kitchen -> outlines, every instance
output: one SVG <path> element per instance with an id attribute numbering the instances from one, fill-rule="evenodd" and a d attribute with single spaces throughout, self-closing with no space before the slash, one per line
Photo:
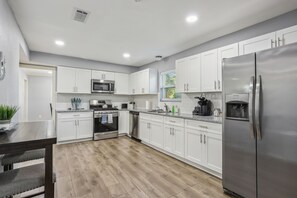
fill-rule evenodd
<path id="1" fill-rule="evenodd" d="M 229 195 L 247 197 L 294 197 L 296 193 L 291 185 L 283 180 L 283 185 L 278 182 L 265 183 L 260 176 L 247 177 L 256 174 L 257 167 L 252 171 L 245 166 L 253 166 L 254 157 L 230 148 L 246 148 L 248 142 L 242 144 L 244 135 L 237 136 L 231 132 L 237 123 L 250 124 L 251 130 L 258 134 L 265 129 L 266 123 L 259 130 L 257 111 L 261 95 L 257 95 L 258 87 L 265 86 L 265 73 L 261 66 L 262 56 L 269 57 L 265 50 L 270 50 L 274 57 L 289 54 L 297 40 L 297 2 L 287 1 L 263 2 L 252 11 L 255 1 L 245 2 L 245 8 L 231 0 L 219 4 L 225 8 L 232 5 L 239 9 L 219 20 L 213 18 L 214 13 L 225 13 L 217 7 L 212 2 L 208 3 L 189 1 L 183 5 L 179 2 L 174 2 L 173 8 L 164 16 L 159 12 L 168 5 L 164 2 L 157 6 L 155 2 L 140 1 L 110 2 L 101 1 L 97 4 L 76 2 L 62 4 L 55 0 L 53 4 L 46 2 L 47 7 L 34 0 L 28 0 L 29 4 L 16 0 L 9 0 L 1 3 L 2 16 L 1 25 L 5 31 L 0 32 L 2 68 L 6 70 L 3 81 L 0 81 L 0 87 L 4 94 L 0 98 L 1 104 L 18 106 L 22 108 L 18 84 L 18 70 L 26 64 L 33 68 L 47 67 L 52 69 L 54 88 L 52 105 L 53 113 L 50 122 L 54 123 L 56 142 L 53 148 L 54 189 L 51 185 L 45 185 L 45 197 L 52 197 L 48 189 L 55 192 L 56 197 L 172 197 L 229 197 Z M 263 85 L 259 84 L 259 77 L 249 71 L 250 76 L 255 76 L 254 82 L 250 84 L 250 78 L 241 74 L 236 77 L 240 65 L 247 63 L 240 57 L 246 57 L 254 53 L 255 64 L 263 74 Z M 296 160 L 293 153 L 281 143 L 280 148 L 286 151 L 287 163 L 274 162 L 279 164 L 279 168 L 287 167 L 291 176 L 287 172 L 274 175 L 294 183 Z M 277 112 L 284 124 L 287 117 L 293 120 L 297 116 L 286 107 L 290 105 L 280 105 L 286 113 Z M 296 147 L 296 131 L 293 124 L 287 123 L 288 129 L 292 137 L 291 146 Z M 17 112 L 11 123 L 29 123 L 37 120 L 23 120 Z M 162 21 L 154 24 L 149 18 L 150 14 L 146 9 L 156 11 L 154 19 L 161 16 Z M 160 28 L 160 33 L 144 32 L 143 21 L 152 28 Z M 274 77 L 275 81 L 294 85 L 295 79 L 279 81 L 279 77 Z M 57 8 L 58 13 L 55 18 L 46 7 Z M 288 90 L 293 90 L 293 86 L 280 92 L 295 97 Z M 280 76 L 287 70 L 274 67 Z M 270 185 L 277 185 L 282 189 L 277 193 Z M 103 12 L 112 8 L 118 10 L 113 14 Z M 214 6 L 210 13 L 202 12 L 209 6 Z M 261 143 L 262 137 L 258 136 L 259 147 L 265 148 Z M 250 130 L 241 127 L 241 131 L 251 134 Z M 142 16 L 144 21 L 135 19 L 135 15 Z M 177 32 L 169 37 L 170 28 Z M 97 27 L 97 17 L 103 27 Z M 101 8 L 102 14 L 91 7 Z M 250 143 L 256 136 L 248 136 Z M 45 157 L 45 162 L 51 164 L 50 159 Z M 270 173 L 277 171 L 271 166 Z M 133 33 L 129 30 L 138 26 Z M 293 105 L 290 100 L 286 100 L 287 104 Z M 10 182 L 3 182 L 4 188 Z M 260 186 L 252 187 L 258 181 Z M 212 21 L 207 25 L 204 20 Z M 271 115 L 275 114 L 270 106 Z M 249 104 L 255 103 L 254 109 Z M 290 67 L 292 74 L 296 71 Z M 259 158 L 258 171 L 261 166 Z M 19 170 L 15 168 L 6 172 Z M 270 175 L 272 182 L 276 179 Z M 110 26 L 114 22 L 118 26 Z M 169 23 L 165 29 L 164 23 Z M 231 66 L 238 65 L 237 69 Z M 36 20 L 39 16 L 44 18 Z M 263 142 L 267 141 L 263 136 Z"/>

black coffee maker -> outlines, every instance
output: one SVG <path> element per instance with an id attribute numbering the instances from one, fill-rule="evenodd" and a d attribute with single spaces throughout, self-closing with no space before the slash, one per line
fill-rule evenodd
<path id="1" fill-rule="evenodd" d="M 202 96 L 200 97 L 195 97 L 195 99 L 198 99 L 198 104 L 193 111 L 193 115 L 206 116 L 210 116 L 211 114 L 211 105 L 212 105 L 211 101 L 206 99 L 206 98 Z"/>

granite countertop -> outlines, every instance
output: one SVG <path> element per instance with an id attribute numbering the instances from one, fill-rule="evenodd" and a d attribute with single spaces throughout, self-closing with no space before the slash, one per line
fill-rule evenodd
<path id="1" fill-rule="evenodd" d="M 60 109 L 55 111 L 58 113 L 64 113 L 79 112 L 93 112 L 93 110 L 91 109 L 82 109 L 74 110 L 64 109 Z"/>
<path id="2" fill-rule="evenodd" d="M 215 123 L 222 124 L 222 117 L 208 116 L 199 116 L 190 114 L 180 113 L 181 114 L 174 113 L 176 114 L 170 113 L 163 113 L 149 112 L 149 110 L 139 109 L 135 109 L 131 110 L 128 110 L 128 111 L 132 111 L 137 112 L 151 114 L 164 116 L 180 118 L 187 119 L 195 120 L 200 121 Z"/>

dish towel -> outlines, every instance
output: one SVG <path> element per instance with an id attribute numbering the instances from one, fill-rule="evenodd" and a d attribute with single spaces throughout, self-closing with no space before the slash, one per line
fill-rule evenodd
<path id="1" fill-rule="evenodd" d="M 113 114 L 108 114 L 108 123 L 111 124 L 113 123 Z"/>
<path id="2" fill-rule="evenodd" d="M 108 116 L 103 114 L 102 116 L 101 123 L 102 124 L 106 124 L 108 121 Z"/>

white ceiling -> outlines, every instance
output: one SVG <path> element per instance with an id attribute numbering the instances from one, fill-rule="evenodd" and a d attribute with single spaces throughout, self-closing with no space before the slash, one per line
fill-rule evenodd
<path id="1" fill-rule="evenodd" d="M 138 3 L 133 0 L 9 0 L 11 6 L 30 49 L 30 50 L 77 57 L 94 60 L 133 66 L 140 66 L 154 61 L 155 55 L 169 56 L 210 40 L 279 15 L 297 8 L 297 0 L 142 0 Z M 80 23 L 72 20 L 74 7 L 89 11 L 90 15 L 86 23 Z M 199 21 L 194 24 L 187 24 L 184 19 L 191 14 L 199 15 Z M 53 43 L 57 38 L 65 41 L 65 47 L 58 47 Z M 131 57 L 127 60 L 121 55 L 125 52 L 131 53 Z"/>

